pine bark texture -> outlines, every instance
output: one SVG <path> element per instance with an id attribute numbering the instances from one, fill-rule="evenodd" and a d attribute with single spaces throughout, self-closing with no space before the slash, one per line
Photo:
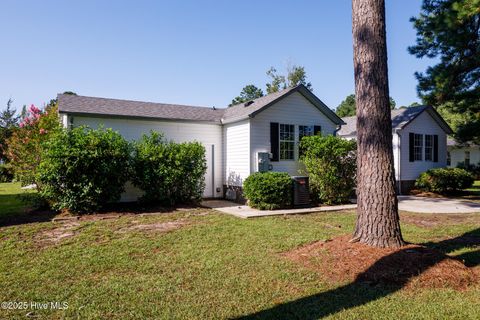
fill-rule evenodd
<path id="1" fill-rule="evenodd" d="M 384 0 L 352 0 L 352 13 L 355 85 L 357 125 L 357 205 L 357 220 L 353 240 L 377 247 L 399 247 L 405 244 L 403 240 L 399 224 L 398 205 L 395 189 L 395 183 L 393 157 L 391 115 L 389 99 L 385 19 L 385 5 Z"/>

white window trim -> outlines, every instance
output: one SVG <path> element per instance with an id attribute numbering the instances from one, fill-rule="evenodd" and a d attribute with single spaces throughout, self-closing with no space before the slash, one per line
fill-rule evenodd
<path id="1" fill-rule="evenodd" d="M 435 161 L 434 160 L 434 136 L 430 134 L 425 134 L 424 137 L 424 161 L 431 162 Z M 430 149 L 430 159 L 427 159 L 427 148 Z M 430 137 L 430 146 L 427 147 L 427 136 Z"/>
<path id="2" fill-rule="evenodd" d="M 424 161 L 424 140 L 425 142 L 424 136 L 425 135 L 421 134 L 414 133 L 414 138 L 413 140 L 414 146 L 413 150 L 414 154 L 414 161 Z M 418 136 L 421 140 L 419 144 L 418 145 L 416 144 L 417 140 L 417 138 Z M 417 148 L 421 148 L 419 152 L 416 152 Z M 417 158 L 417 155 L 420 155 L 420 159 Z"/>
<path id="3" fill-rule="evenodd" d="M 297 130 L 295 130 L 296 125 L 292 124 L 280 123 L 279 126 L 279 161 L 288 161 L 288 162 L 292 161 L 296 161 L 296 151 L 295 151 L 297 143 L 296 142 Z M 293 145 L 293 158 L 291 159 L 282 159 L 282 142 L 286 142 L 294 144 Z M 292 126 L 293 128 L 293 140 L 282 140 L 282 126 Z"/>

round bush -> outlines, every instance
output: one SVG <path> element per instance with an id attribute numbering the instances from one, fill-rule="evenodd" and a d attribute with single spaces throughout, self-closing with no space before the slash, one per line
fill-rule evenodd
<path id="1" fill-rule="evenodd" d="M 348 140 L 330 135 L 326 136 L 308 136 L 303 138 L 300 145 L 301 155 L 300 160 L 305 166 L 309 179 L 312 199 L 325 204 L 331 204 L 346 203 L 353 194 L 356 183 L 356 142 L 353 140 Z"/>
<path id="2" fill-rule="evenodd" d="M 258 172 L 251 175 L 245 179 L 243 187 L 243 195 L 248 201 L 248 203 L 251 207 L 263 210 L 271 210 L 291 207 L 292 203 L 292 195 L 293 181 L 287 173 L 283 172 L 266 172 L 262 173 Z"/>
<path id="3" fill-rule="evenodd" d="M 199 142 L 193 142 L 177 143 L 165 140 L 162 134 L 153 131 L 148 135 L 143 135 L 142 139 L 135 144 L 133 159 L 133 164 L 134 172 L 133 183 L 145 192 L 141 199 L 142 201 L 160 203 L 168 205 L 174 205 L 178 203 L 185 203 L 198 202 L 202 197 L 205 186 L 204 177 L 206 170 L 205 149 Z"/>
<path id="4" fill-rule="evenodd" d="M 115 202 L 119 200 L 125 184 L 129 178 L 130 166 L 130 147 L 128 142 L 118 133 L 110 129 L 91 130 L 85 127 L 80 127 L 70 130 L 64 130 L 50 139 L 44 149 L 38 171 L 37 178 L 40 194 L 50 201 L 55 209 L 66 209 L 78 213 L 83 213 L 95 211 L 103 207 L 106 203 Z"/>
<path id="5" fill-rule="evenodd" d="M 456 192 L 470 187 L 473 185 L 474 179 L 473 175 L 464 169 L 456 168 L 434 168 L 422 173 L 416 181 L 415 186 L 419 189 L 426 191 L 440 193 Z"/>

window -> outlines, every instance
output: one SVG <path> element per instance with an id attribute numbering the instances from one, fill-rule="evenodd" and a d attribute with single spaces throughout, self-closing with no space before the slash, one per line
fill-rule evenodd
<path id="1" fill-rule="evenodd" d="M 295 134 L 294 125 L 284 124 L 280 124 L 280 133 L 279 137 L 280 145 L 280 160 L 294 160 L 295 138 Z"/>
<path id="2" fill-rule="evenodd" d="M 467 169 L 470 165 L 470 151 L 465 151 L 465 159 L 464 164 L 465 162 L 465 166 Z"/>
<path id="3" fill-rule="evenodd" d="M 425 135 L 425 161 L 433 161 L 433 135 Z"/>
<path id="4" fill-rule="evenodd" d="M 423 135 L 421 134 L 414 134 L 414 161 L 422 161 L 423 157 Z"/>
<path id="5" fill-rule="evenodd" d="M 447 152 L 447 166 L 451 166 L 451 156 L 450 152 Z"/>
<path id="6" fill-rule="evenodd" d="M 308 126 L 300 125 L 299 128 L 299 141 L 301 141 L 304 136 L 312 136 L 314 133 L 314 127 L 312 126 Z"/>

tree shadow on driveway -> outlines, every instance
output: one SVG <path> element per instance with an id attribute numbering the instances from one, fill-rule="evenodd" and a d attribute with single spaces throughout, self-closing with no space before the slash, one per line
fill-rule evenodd
<path id="1" fill-rule="evenodd" d="M 437 264 L 448 258 L 447 253 L 464 248 L 472 247 L 480 245 L 480 227 L 458 237 L 441 241 L 435 243 L 431 242 L 423 244 L 425 250 L 436 249 L 440 253 L 433 255 L 425 255 L 418 262 L 418 268 L 414 271 L 406 271 L 403 266 L 391 261 L 396 262 L 404 256 L 411 253 L 409 248 L 399 250 L 378 260 L 362 273 L 351 283 L 331 290 L 277 305 L 271 308 L 236 318 L 237 319 L 317 319 L 332 315 L 343 310 L 357 307 L 384 297 L 396 292 L 403 288 L 409 281 Z M 391 268 L 390 272 L 398 273 L 398 280 L 393 283 L 382 283 L 380 278 L 378 283 L 365 283 L 365 276 L 379 270 L 385 270 L 385 268 Z M 466 266 L 473 267 L 480 264 L 480 249 L 454 257 L 464 262 Z"/>

